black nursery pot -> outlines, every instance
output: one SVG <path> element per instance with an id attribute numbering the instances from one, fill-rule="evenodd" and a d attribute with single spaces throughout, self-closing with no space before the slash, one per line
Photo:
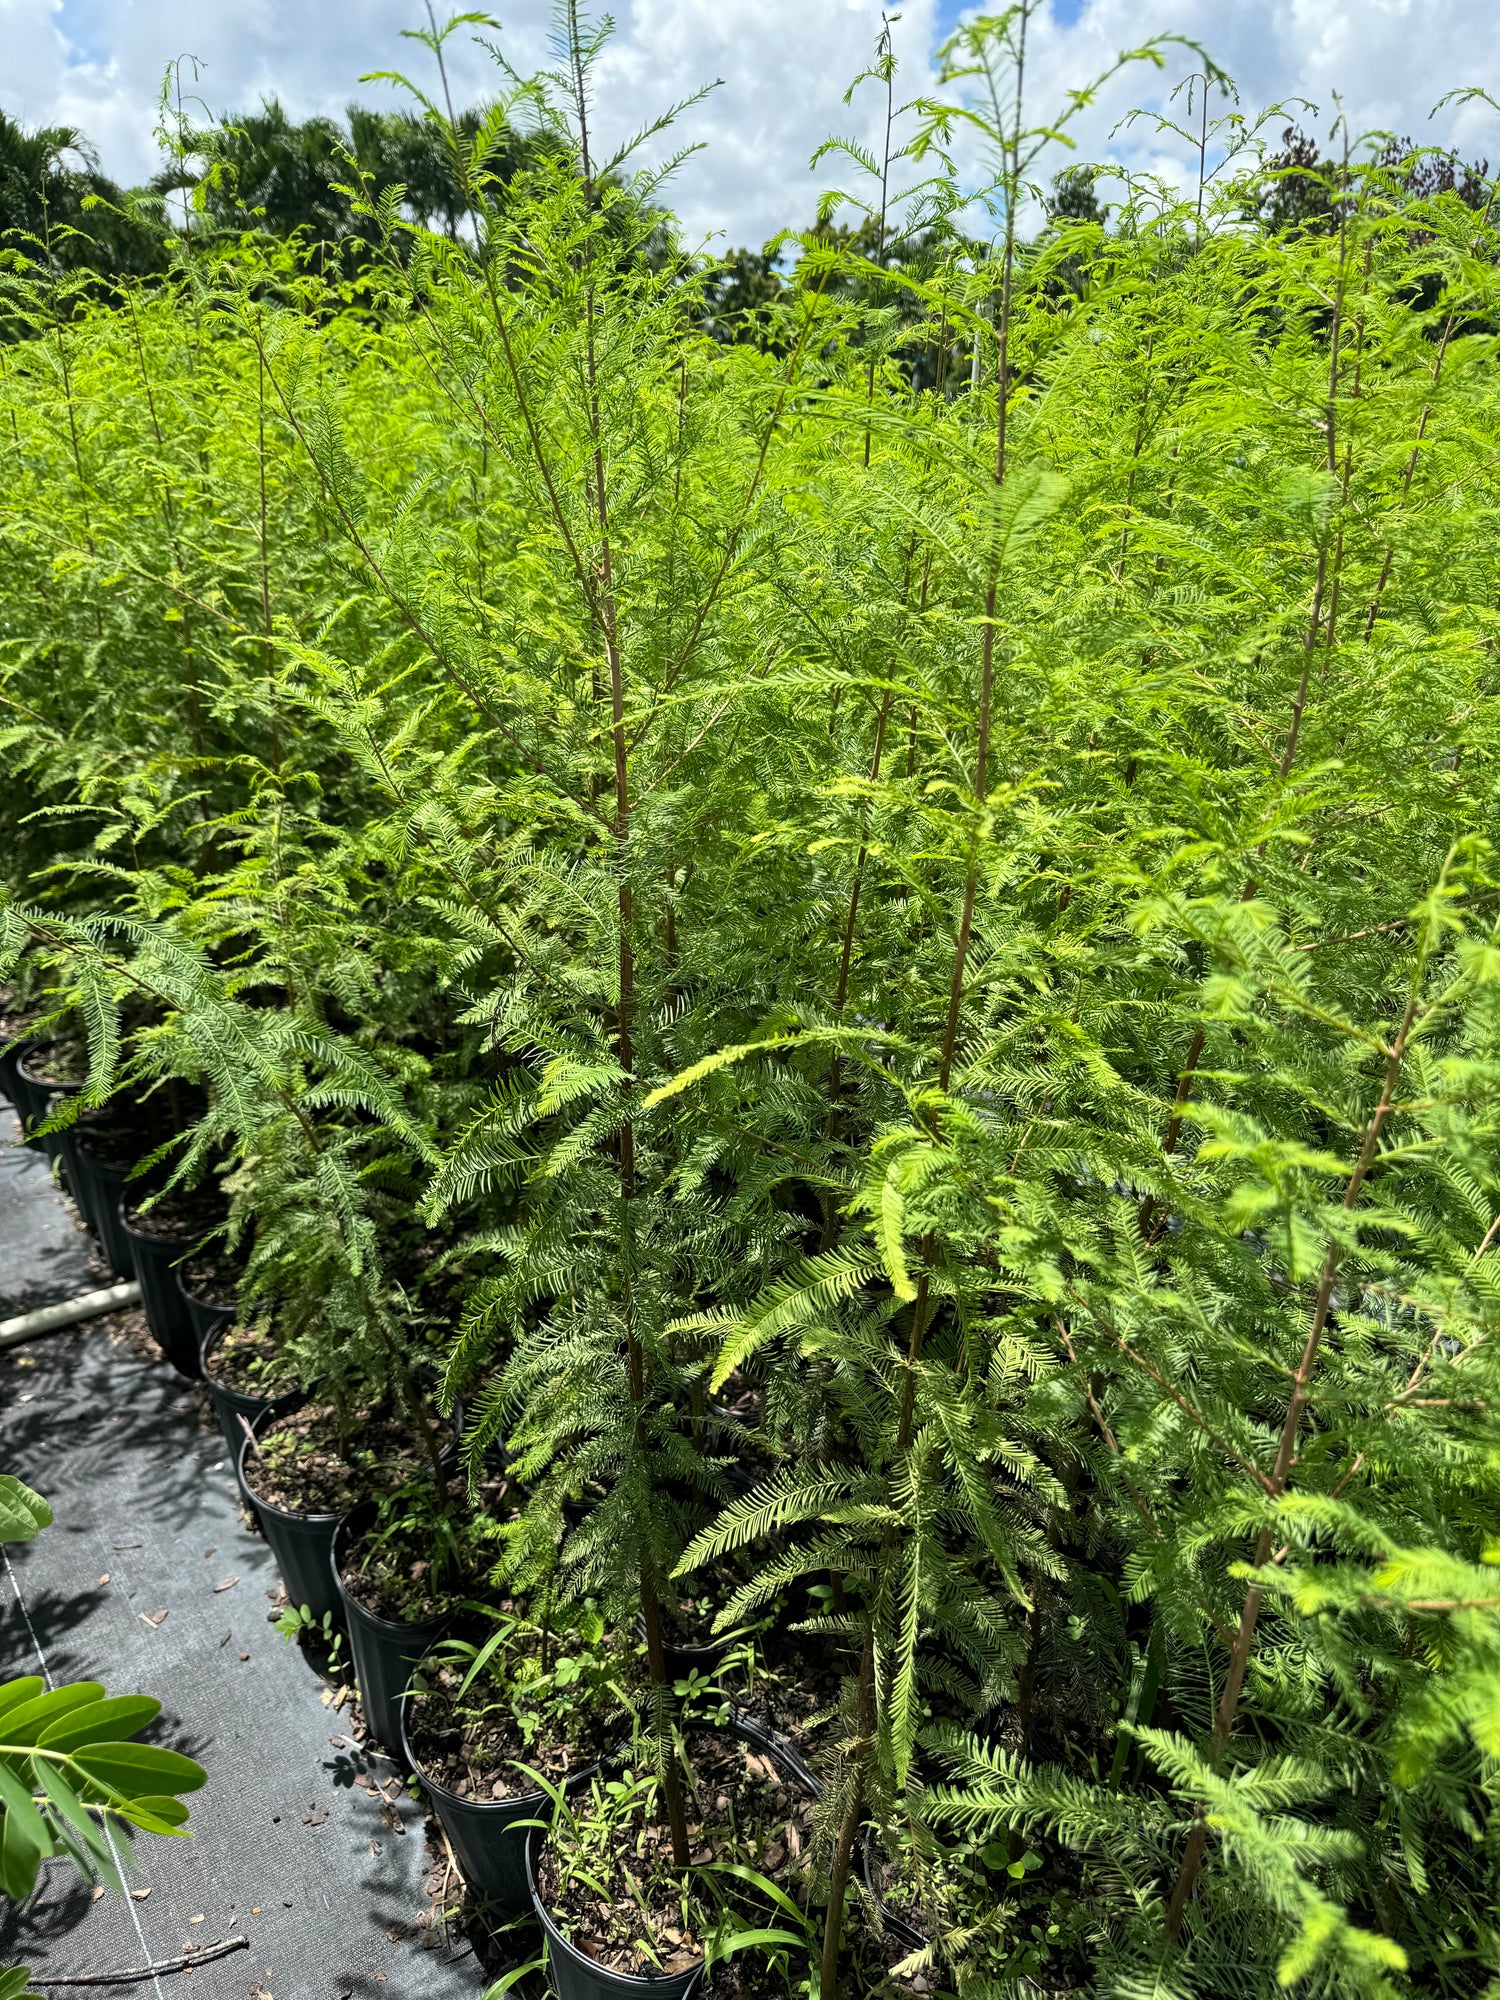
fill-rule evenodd
<path id="1" fill-rule="evenodd" d="M 0 1053 L 0 1090 L 24 1118 L 23 1095 L 27 1086 L 17 1082 L 18 1067 L 22 1060 L 39 1046 L 35 1039 L 27 1037 L 17 1041 Z"/>
<path id="2" fill-rule="evenodd" d="M 686 2000 L 698 1989 L 706 1968 L 702 1961 L 686 1971 L 650 1979 L 609 1969 L 574 1947 L 558 1929 L 537 1890 L 535 1879 L 535 1848 L 529 1839 L 526 1852 L 528 1882 L 533 1908 L 545 1936 L 549 1985 L 559 2000 Z"/>
<path id="3" fill-rule="evenodd" d="M 217 1382 L 212 1372 L 212 1355 L 233 1323 L 232 1309 L 210 1309 L 222 1315 L 222 1323 L 214 1327 L 200 1343 L 201 1373 L 235 1468 L 237 1483 L 244 1498 L 253 1505 L 260 1505 L 244 1484 L 240 1449 L 246 1444 L 247 1426 L 252 1427 L 263 1412 L 279 1415 L 293 1407 L 298 1399 L 298 1390 L 292 1389 L 275 1398 L 257 1397 Z"/>
<path id="4" fill-rule="evenodd" d="M 876 1837 L 873 1829 L 867 1829 L 863 1840 L 862 1870 L 865 1887 L 878 1913 L 882 1930 L 911 1951 L 926 1949 L 931 1941 L 928 1935 L 901 1916 L 881 1900 L 876 1875 Z"/>
<path id="5" fill-rule="evenodd" d="M 201 1356 L 210 1340 L 228 1330 L 235 1320 L 236 1307 L 213 1304 L 194 1296 L 180 1266 L 174 1273 Z"/>
<path id="6" fill-rule="evenodd" d="M 48 1053 L 54 1043 L 32 1041 L 20 1052 L 13 1073 L 14 1088 L 12 1098 L 25 1130 L 41 1122 L 48 1114 L 54 1097 L 76 1095 L 83 1085 L 75 1082 L 56 1082 L 46 1078 L 45 1070 Z M 63 1157 L 62 1134 L 50 1134 L 43 1138 L 26 1142 L 42 1147 L 52 1158 Z"/>
<path id="7" fill-rule="evenodd" d="M 60 1135 L 68 1176 L 78 1206 L 116 1276 L 125 1281 L 137 1276 L 132 1243 L 120 1214 L 121 1202 L 132 1165 L 104 1157 L 90 1145 L 90 1127 L 82 1122 Z"/>
<path id="8" fill-rule="evenodd" d="M 299 1514 L 286 1511 L 257 1495 L 244 1478 L 246 1463 L 255 1441 L 272 1418 L 283 1413 L 281 1408 L 268 1406 L 254 1419 L 250 1434 L 241 1436 L 237 1462 L 237 1478 L 255 1510 L 273 1554 L 290 1603 L 305 1608 L 319 1624 L 327 1613 L 339 1620 L 341 1604 L 332 1566 L 333 1539 L 341 1517 L 335 1514 Z"/>
<path id="9" fill-rule="evenodd" d="M 182 1374 L 197 1380 L 201 1374 L 199 1343 L 174 1268 L 202 1232 L 195 1228 L 191 1233 L 169 1236 L 148 1234 L 132 1226 L 126 1218 L 123 1198 L 116 1211 L 134 1259 L 134 1270 L 141 1286 L 142 1302 L 150 1330 L 168 1360 Z"/>
<path id="10" fill-rule="evenodd" d="M 663 1634 L 663 1662 L 667 1674 L 671 1679 L 686 1678 L 695 1671 L 702 1677 L 712 1676 L 735 1641 L 736 1635 L 726 1635 L 701 1645 L 676 1644 Z M 643 1616 L 637 1615 L 635 1623 L 635 1635 L 639 1643 L 646 1644 L 646 1629 Z"/>
<path id="11" fill-rule="evenodd" d="M 539 1892 L 535 1871 L 544 1829 L 530 1831 L 526 1847 L 527 1883 L 531 1904 L 547 1940 L 548 1977 L 558 2000 L 688 2000 L 704 1977 L 704 1963 L 677 1974 L 651 1978 L 622 1973 L 605 1967 L 572 1945 L 557 1927 Z M 816 1795 L 818 1784 L 785 1742 L 750 1719 L 733 1713 L 728 1725 L 730 1732 L 776 1760 L 791 1775 Z"/>
<path id="12" fill-rule="evenodd" d="M 501 1911 L 518 1912 L 531 1908 L 532 1894 L 527 1856 L 527 1841 L 530 1823 L 543 1819 L 550 1809 L 550 1800 L 540 1790 L 500 1799 L 480 1800 L 460 1797 L 423 1770 L 411 1748 L 406 1728 L 407 1704 L 396 1704 L 400 1751 L 407 1765 L 415 1771 L 440 1821 L 463 1879 L 474 1893 Z M 597 1762 L 570 1775 L 563 1783 L 569 1793 L 588 1784 L 600 1767 Z"/>
<path id="13" fill-rule="evenodd" d="M 407 1756 L 401 1718 L 404 1697 L 412 1672 L 446 1625 L 446 1617 L 416 1622 L 392 1621 L 370 1611 L 344 1585 L 342 1572 L 354 1544 L 378 1517 L 375 1502 L 361 1502 L 336 1526 L 331 1549 L 332 1576 L 348 1634 L 366 1725 L 376 1741 L 400 1756 Z"/>

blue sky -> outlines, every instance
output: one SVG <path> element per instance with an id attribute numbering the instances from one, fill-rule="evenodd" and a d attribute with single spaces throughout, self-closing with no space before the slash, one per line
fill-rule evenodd
<path id="1" fill-rule="evenodd" d="M 1047 0 L 1053 18 L 1060 27 L 1071 27 L 1084 12 L 1085 0 Z M 957 0 L 941 0 L 937 13 L 937 27 L 940 34 L 949 33 L 967 9 Z"/>
<path id="2" fill-rule="evenodd" d="M 820 182 L 807 171 L 810 153 L 832 131 L 874 136 L 877 113 L 874 91 L 843 107 L 844 87 L 869 59 L 881 21 L 881 0 L 611 0 L 619 27 L 601 76 L 600 119 L 620 133 L 716 76 L 725 81 L 706 106 L 684 119 L 677 136 L 706 143 L 677 183 L 677 200 L 693 232 L 750 244 L 812 215 Z M 1446 90 L 1475 83 L 1500 89 L 1500 8 L 1474 0 L 1039 0 L 1029 36 L 1028 103 L 1040 119 L 1109 66 L 1117 52 L 1159 32 L 1196 38 L 1236 77 L 1247 112 L 1296 96 L 1317 106 L 1290 114 L 1322 137 L 1339 92 L 1355 129 L 1390 128 L 1424 141 L 1437 138 L 1500 163 L 1500 117 L 1482 108 L 1427 118 Z M 188 51 L 204 62 L 200 89 L 211 108 L 238 107 L 277 93 L 294 113 L 337 112 L 360 91 L 360 72 L 421 59 L 399 32 L 423 16 L 422 0 L 0 0 L 0 106 L 27 121 L 78 125 L 95 140 L 110 170 L 129 182 L 153 170 L 153 109 L 166 62 Z M 1159 107 L 1197 59 L 1172 46 L 1159 72 L 1137 64 L 1107 87 L 1074 127 L 1081 158 L 1119 157 L 1169 178 L 1186 174 L 1186 149 L 1145 122 L 1120 128 L 1133 106 Z M 885 0 L 902 15 L 896 34 L 905 92 L 926 88 L 931 51 L 961 15 L 959 0 Z M 491 0 L 513 59 L 523 69 L 543 58 L 549 0 Z M 493 85 L 478 55 L 459 55 L 460 87 L 475 95 Z M 1062 153 L 1042 166 L 1043 178 L 1068 161 Z"/>

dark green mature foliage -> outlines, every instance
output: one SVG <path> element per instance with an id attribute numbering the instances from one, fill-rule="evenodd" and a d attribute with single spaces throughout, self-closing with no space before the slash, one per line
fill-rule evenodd
<path id="1" fill-rule="evenodd" d="M 439 1362 L 477 1454 L 503 1435 L 536 1494 L 514 1564 L 652 1621 L 678 1575 L 721 1593 L 722 1617 L 809 1625 L 848 1669 L 844 1717 L 827 1732 L 822 1892 L 835 1912 L 867 1817 L 919 1882 L 953 1982 L 965 1993 L 1482 1995 L 1500 1973 L 1493 1923 L 1497 1216 L 1495 726 L 1494 234 L 1485 202 L 1353 146 L 1328 228 L 1246 229 L 1266 167 L 1165 212 L 1128 189 L 1108 232 L 1071 181 L 1032 245 L 1013 226 L 1041 136 L 1017 95 L 1026 11 L 966 29 L 949 54 L 992 155 L 993 250 L 956 235 L 948 110 L 915 105 L 883 160 L 853 154 L 865 223 L 795 238 L 737 340 L 725 276 L 695 269 L 661 228 L 655 182 L 591 150 L 591 47 L 569 18 L 558 69 L 459 131 L 419 102 L 463 199 L 422 228 L 373 166 L 355 220 L 378 255 L 356 301 L 289 249 L 187 247 L 170 284 L 91 312 L 53 274 L 12 277 L 4 399 L 4 842 L 12 961 L 89 1025 L 99 1098 L 116 1072 L 195 1083 L 208 1098 L 179 1170 L 225 1174 L 261 1292 L 291 1301 L 299 1362 L 352 1412 Z M 760 1473 L 747 1492 L 714 1395 L 729 1380 L 761 1389 Z M 927 176 L 920 257 L 890 224 L 903 174 Z"/>
<path id="2" fill-rule="evenodd" d="M 1339 160 L 1323 154 L 1317 141 L 1293 125 L 1284 129 L 1280 150 L 1265 157 L 1262 179 L 1245 211 L 1274 232 L 1297 227 L 1336 228 L 1345 168 Z M 1374 154 L 1374 164 L 1388 172 L 1403 195 L 1418 201 L 1449 193 L 1475 211 L 1487 210 L 1492 196 L 1488 161 L 1465 162 L 1455 153 L 1417 147 L 1410 138 L 1390 138 Z"/>
<path id="3" fill-rule="evenodd" d="M 260 229 L 285 238 L 301 233 L 308 242 L 336 242 L 363 234 L 352 190 L 363 180 L 376 198 L 398 189 L 405 208 L 421 227 L 456 235 L 466 213 L 466 199 L 448 142 L 427 122 L 414 114 L 349 105 L 344 125 L 323 116 L 296 122 L 273 97 L 253 113 L 227 114 L 213 130 L 191 135 L 193 154 L 208 164 L 164 176 L 160 187 L 202 185 L 204 211 L 212 224 L 226 230 Z M 506 123 L 492 130 L 484 167 L 502 183 L 516 171 L 527 145 L 513 127 Z M 481 106 L 460 112 L 456 128 L 463 144 L 470 145 L 486 123 L 487 109 Z"/>
<path id="4" fill-rule="evenodd" d="M 0 110 L 0 247 L 43 257 L 53 268 L 68 271 L 88 269 L 105 276 L 136 275 L 165 268 L 165 253 L 159 232 L 127 211 L 121 189 L 103 173 L 87 138 L 72 128 L 57 127 L 28 130 Z"/>

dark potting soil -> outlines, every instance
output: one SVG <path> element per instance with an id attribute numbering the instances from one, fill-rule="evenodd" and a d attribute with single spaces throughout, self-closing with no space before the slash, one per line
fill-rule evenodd
<path id="1" fill-rule="evenodd" d="M 238 1287 L 244 1269 L 240 1261 L 223 1252 L 209 1249 L 191 1258 L 180 1269 L 180 1281 L 184 1291 L 198 1303 L 205 1306 L 222 1309 L 233 1308 L 237 1301 Z"/>
<path id="2" fill-rule="evenodd" d="M 686 1647 L 710 1646 L 724 1636 L 713 1629 L 721 1612 L 754 1573 L 754 1552 L 737 1550 L 694 1572 L 678 1586 L 676 1594 L 665 1597 L 662 1607 L 670 1641 Z M 765 1614 L 751 1613 L 749 1623 Z"/>
<path id="3" fill-rule="evenodd" d="M 713 1401 L 712 1411 L 720 1417 L 748 1427 L 753 1427 L 759 1424 L 763 1403 L 763 1392 L 760 1386 L 748 1380 L 740 1369 L 735 1369 Z"/>
<path id="4" fill-rule="evenodd" d="M 502 1679 L 486 1670 L 462 1696 L 459 1692 L 468 1666 L 463 1660 L 430 1662 L 425 1672 L 426 1688 L 410 1697 L 405 1715 L 408 1742 L 421 1771 L 459 1797 L 481 1801 L 519 1796 L 536 1788 L 515 1766 L 522 1763 L 556 1783 L 599 1762 L 620 1744 L 630 1725 L 617 1696 L 605 1691 L 598 1703 L 577 1700 L 568 1707 L 526 1703 L 517 1690 L 528 1664 L 540 1667 L 541 1636 L 528 1634 L 518 1637 L 509 1651 L 510 1677 Z M 559 1633 L 554 1642 L 557 1657 L 567 1657 L 569 1634 Z M 508 1613 L 517 1608 L 508 1602 L 496 1607 Z"/>
<path id="5" fill-rule="evenodd" d="M 555 1921 L 574 1946 L 610 1969 L 639 1976 L 686 1971 L 705 1951 L 703 1912 L 689 1875 L 688 1923 L 683 1921 L 684 1877 L 673 1865 L 669 1829 L 642 1811 L 582 1857 L 586 1872 L 608 1892 L 603 1899 L 583 1881 L 567 1879 L 552 1835 L 540 1858 L 538 1887 Z M 768 1756 L 724 1730 L 702 1728 L 687 1732 L 686 1749 L 692 1776 L 687 1803 L 692 1868 L 700 1869 L 711 1863 L 744 1863 L 767 1876 L 795 1899 L 799 1879 L 806 1871 L 812 1834 L 813 1800 Z"/>
<path id="6" fill-rule="evenodd" d="M 0 1048 L 21 1039 L 29 1034 L 35 1022 L 40 1016 L 37 1010 L 17 1009 L 13 999 L 0 994 Z"/>
<path id="7" fill-rule="evenodd" d="M 362 1418 L 342 1437 L 334 1407 L 326 1405 L 307 1405 L 273 1420 L 259 1439 L 259 1448 L 245 1456 L 245 1479 L 255 1496 L 290 1514 L 344 1514 L 365 1497 L 409 1483 L 426 1462 L 425 1451 L 412 1439 L 409 1423 L 381 1414 Z"/>
<path id="8" fill-rule="evenodd" d="M 218 1387 L 271 1401 L 299 1386 L 295 1373 L 267 1324 L 259 1322 L 232 1327 L 213 1348 L 208 1358 L 207 1375 Z M 198 1259 L 184 1268 L 195 1270 Z M 195 1286 L 194 1297 L 202 1296 Z"/>
<path id="9" fill-rule="evenodd" d="M 179 1190 L 166 1194 L 144 1210 L 127 1200 L 124 1212 L 127 1227 L 144 1236 L 187 1243 L 206 1235 L 224 1220 L 224 1202 L 214 1190 Z"/>
<path id="10" fill-rule="evenodd" d="M 454 1524 L 448 1528 L 438 1519 L 428 1486 L 425 1505 L 417 1505 L 393 1522 L 377 1522 L 349 1552 L 340 1575 L 347 1593 L 372 1613 L 393 1622 L 416 1622 L 445 1616 L 461 1599 L 487 1595 L 487 1577 L 498 1553 L 497 1526 L 517 1513 L 525 1493 L 506 1473 L 495 1472 L 481 1482 L 474 1503 L 458 1502 Z"/>
<path id="11" fill-rule="evenodd" d="M 103 1166 L 119 1169 L 129 1169 L 150 1149 L 136 1123 L 102 1111 L 82 1116 L 72 1128 L 76 1143 L 89 1158 Z"/>
<path id="12" fill-rule="evenodd" d="M 22 1059 L 21 1068 L 30 1081 L 40 1084 L 68 1085 L 85 1083 L 88 1077 L 89 1063 L 87 1046 L 80 1038 L 64 1037 L 43 1044 Z"/>
<path id="13" fill-rule="evenodd" d="M 712 1644 L 716 1636 L 713 1630 L 713 1624 L 724 1599 L 707 1593 L 700 1597 L 681 1596 L 664 1600 L 662 1609 L 670 1640 L 686 1647 L 698 1647 Z M 732 1583 L 723 1595 L 732 1594 Z"/>
<path id="14" fill-rule="evenodd" d="M 737 1678 L 736 1698 L 743 1711 L 788 1740 L 806 1764 L 815 1769 L 818 1747 L 829 1723 L 838 1716 L 844 1681 L 858 1669 L 854 1653 L 835 1640 L 790 1632 L 777 1622 L 757 1635 Z"/>

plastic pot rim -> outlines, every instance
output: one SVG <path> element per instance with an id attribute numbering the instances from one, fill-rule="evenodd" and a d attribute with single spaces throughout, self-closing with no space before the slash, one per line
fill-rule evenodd
<path id="1" fill-rule="evenodd" d="M 655 1977 L 625 1973 L 603 1966 L 578 1949 L 559 1930 L 540 1895 L 536 1878 L 538 1835 L 546 1835 L 545 1826 L 529 1829 L 526 1847 L 527 1878 L 534 1910 L 550 1943 L 555 1941 L 585 1968 L 625 1984 L 625 1992 L 659 1993 L 665 1981 L 685 1978 L 686 1973 Z M 822 1796 L 822 1785 L 808 1769 L 791 1744 L 756 1718 L 730 1706 L 728 1725 L 731 1732 L 776 1759 L 793 1778 L 807 1787 L 814 1797 Z M 684 1989 L 684 2000 L 706 1971 L 707 1960 L 700 1961 L 691 1986 Z M 405 1735 L 403 1716 L 403 1748 Z"/>
<path id="2" fill-rule="evenodd" d="M 295 1402 L 303 1398 L 300 1389 L 289 1389 L 275 1397 L 256 1399 L 215 1377 L 207 1367 L 209 1355 L 233 1329 L 232 1324 L 215 1326 L 199 1340 L 199 1356 L 203 1382 L 211 1389 L 222 1395 L 239 1397 L 249 1400 L 260 1400 L 263 1410 L 285 1415 Z M 261 1411 L 256 1411 L 257 1422 Z"/>
<path id="3" fill-rule="evenodd" d="M 877 1829 L 868 1823 L 864 1830 L 861 1857 L 861 1871 L 865 1888 L 878 1913 L 882 1929 L 914 1951 L 930 1948 L 933 1941 L 928 1933 L 919 1929 L 883 1901 L 876 1886 L 872 1864 Z"/>
<path id="4" fill-rule="evenodd" d="M 143 1242 L 154 1247 L 187 1251 L 201 1240 L 201 1232 L 193 1231 L 174 1236 L 165 1236 L 159 1233 L 139 1230 L 130 1223 L 125 1213 L 126 1199 L 122 1193 L 118 1203 L 120 1225 L 132 1241 Z"/>
<path id="5" fill-rule="evenodd" d="M 483 1800 L 469 1799 L 458 1794 L 428 1773 L 411 1748 L 407 1727 L 408 1698 L 413 1691 L 410 1677 L 399 1702 L 400 1748 L 409 1767 L 432 1794 L 452 1803 L 461 1809 L 482 1812 L 491 1809 L 508 1812 L 517 1805 L 534 1803 L 544 1808 L 549 1804 L 548 1795 L 539 1790 Z M 562 1779 L 561 1790 L 570 1791 L 590 1780 L 610 1759 L 606 1757 Z M 434 1647 L 430 1646 L 414 1670 L 412 1678 L 425 1666 Z"/>
<path id="6" fill-rule="evenodd" d="M 66 1094 L 75 1094 L 86 1088 L 86 1081 L 68 1082 L 33 1075 L 27 1065 L 33 1057 L 57 1045 L 56 1038 L 40 1040 L 31 1036 L 17 1058 L 18 1066 L 25 1075 L 27 1082 L 38 1088 Z"/>
<path id="7" fill-rule="evenodd" d="M 815 1798 L 821 1798 L 825 1789 L 822 1781 L 810 1768 L 793 1742 L 763 1718 L 730 1703 L 730 1725 L 745 1733 L 765 1751 L 779 1759 L 790 1773 L 806 1786 Z"/>
<path id="8" fill-rule="evenodd" d="M 227 1307 L 219 1305 L 191 1291 L 185 1280 L 181 1265 L 173 1267 L 175 1280 L 184 1298 L 201 1309 L 207 1311 L 223 1311 L 238 1312 L 238 1301 Z"/>
<path id="9" fill-rule="evenodd" d="M 280 1416 L 290 1412 L 286 1409 L 276 1409 L 270 1405 L 258 1413 L 240 1444 L 236 1470 L 241 1484 L 250 1495 L 255 1506 L 281 1520 L 322 1526 L 332 1522 L 336 1525 L 344 1518 L 340 1512 L 298 1512 L 286 1509 L 262 1497 L 245 1477 L 247 1457 L 252 1447 L 258 1447 L 258 1433 L 263 1422 L 272 1415 Z M 306 1397 L 297 1396 L 296 1401 L 299 1405 Z"/>
<path id="10" fill-rule="evenodd" d="M 658 1977 L 622 1972 L 605 1966 L 572 1944 L 557 1926 L 538 1889 L 536 1875 L 537 1836 L 545 1829 L 533 1826 L 528 1831 L 526 1846 L 526 1875 L 534 1912 L 542 1928 L 550 1950 L 555 1948 L 566 1954 L 583 1969 L 592 1973 L 595 1978 L 616 1983 L 625 1994 L 658 1995 L 665 1986 L 687 1979 L 689 1983 L 681 1989 L 683 2000 L 687 2000 L 703 1977 L 707 1967 L 707 1959 L 701 1959 L 692 1973 L 665 1974 Z"/>
<path id="11" fill-rule="evenodd" d="M 81 1122 L 67 1128 L 66 1135 L 91 1168 L 105 1175 L 119 1174 L 127 1181 L 134 1175 L 136 1162 L 124 1167 L 116 1162 L 102 1159 L 89 1148 L 86 1142 L 89 1127 Z"/>
<path id="12" fill-rule="evenodd" d="M 694 1667 L 698 1666 L 711 1667 L 719 1664 L 735 1642 L 735 1633 L 727 1634 L 706 1644 L 697 1643 L 687 1644 L 680 1642 L 663 1633 L 664 1651 Z M 637 1613 L 634 1629 L 637 1640 L 645 1643 L 645 1627 L 643 1615 Z"/>
<path id="13" fill-rule="evenodd" d="M 365 1521 L 356 1521 L 369 1510 L 373 1513 L 376 1504 L 371 1498 L 360 1501 L 338 1519 L 330 1551 L 330 1557 L 336 1589 L 348 1608 L 382 1635 L 397 1639 L 418 1635 L 430 1629 L 435 1639 L 453 1615 L 448 1611 L 434 1618 L 411 1620 L 392 1620 L 371 1610 L 349 1590 L 345 1583 L 340 1561 L 341 1547 L 347 1536 L 362 1531 Z M 404 1704 L 406 1693 L 404 1689 L 400 1700 Z"/>
<path id="14" fill-rule="evenodd" d="M 255 1505 L 282 1520 L 323 1525 L 329 1522 L 340 1523 L 345 1516 L 340 1512 L 296 1512 L 283 1508 L 261 1496 L 244 1476 L 247 1455 L 253 1443 L 258 1446 L 258 1435 L 262 1424 L 271 1418 L 289 1414 L 307 1401 L 306 1392 L 300 1391 L 289 1392 L 284 1402 L 267 1404 L 252 1420 L 249 1433 L 240 1443 L 236 1468 L 241 1483 Z M 220 1338 L 227 1329 L 217 1329 L 209 1340 Z M 215 1384 L 224 1392 L 222 1385 Z"/>

